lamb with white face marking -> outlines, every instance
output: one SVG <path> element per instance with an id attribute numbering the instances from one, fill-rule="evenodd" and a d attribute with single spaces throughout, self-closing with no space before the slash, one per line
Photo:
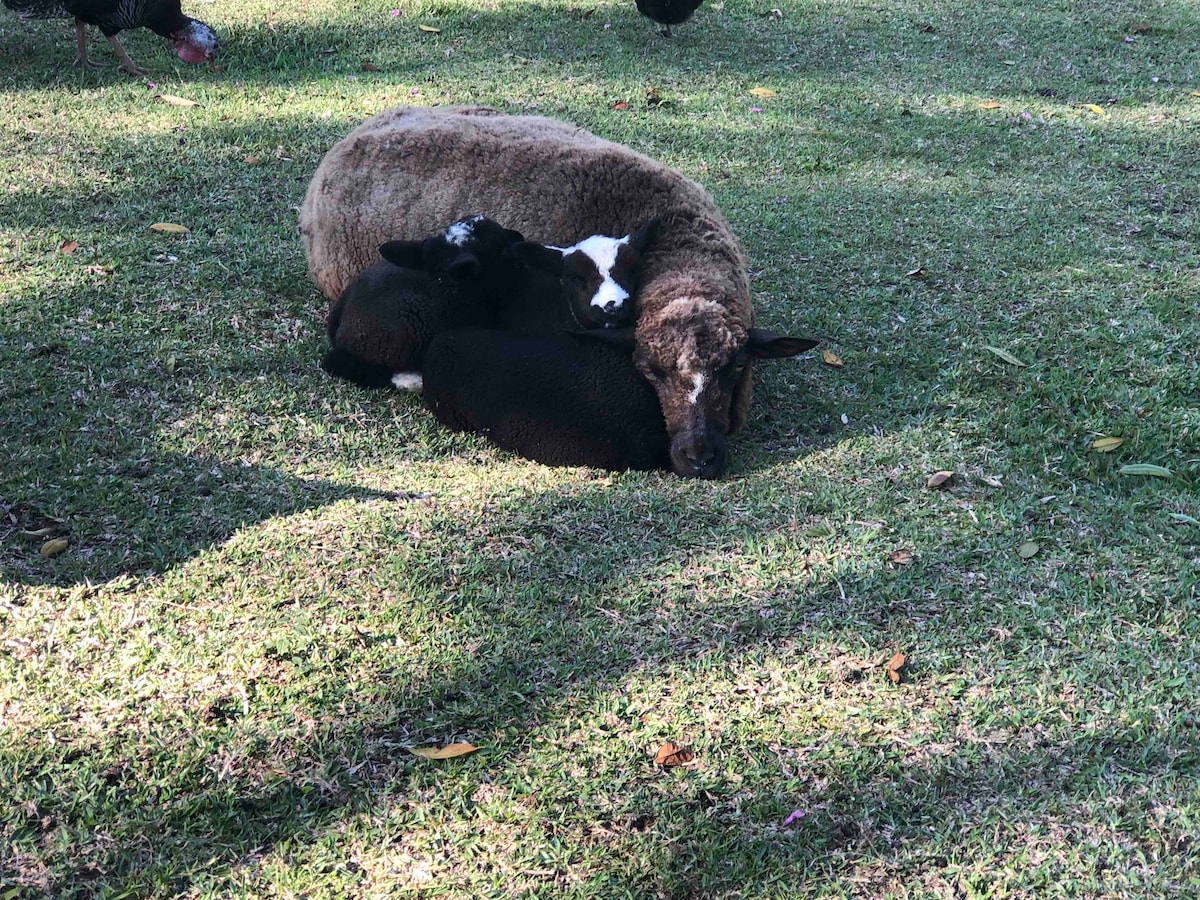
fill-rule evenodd
<path id="1" fill-rule="evenodd" d="M 522 240 L 522 235 L 478 214 L 455 221 L 439 233 L 423 240 L 390 240 L 378 249 L 382 258 L 352 280 L 330 309 L 327 324 L 330 347 L 320 364 L 328 373 L 366 387 L 392 387 L 402 390 L 421 390 L 421 363 L 430 341 L 440 332 L 453 327 L 491 322 L 495 302 L 520 289 L 526 268 L 511 254 L 511 248 Z"/>
<path id="2" fill-rule="evenodd" d="M 633 232 L 619 238 L 602 235 L 591 235 L 569 247 L 544 246 L 531 242 L 515 246 L 514 253 L 530 267 L 559 279 L 568 309 L 577 325 L 584 328 L 612 328 L 632 324 L 635 314 L 634 296 L 639 286 L 644 254 L 657 237 L 659 230 L 659 219 L 651 219 Z M 511 327 L 520 327 L 515 321 Z"/>

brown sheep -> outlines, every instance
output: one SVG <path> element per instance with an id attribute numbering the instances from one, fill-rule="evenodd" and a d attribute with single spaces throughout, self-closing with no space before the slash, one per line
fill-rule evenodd
<path id="1" fill-rule="evenodd" d="M 628 234 L 652 216 L 660 220 L 660 236 L 644 256 L 633 363 L 657 391 L 669 437 L 672 469 L 681 476 L 718 478 L 726 462 L 726 436 L 743 425 L 751 393 L 751 359 L 793 356 L 813 344 L 754 328 L 746 259 L 735 235 L 704 189 L 681 174 L 623 146 L 599 138 L 575 126 L 544 117 L 509 116 L 487 108 L 424 108 L 394 107 L 367 120 L 326 153 L 310 185 L 300 213 L 300 228 L 312 277 L 327 297 L 336 298 L 351 278 L 374 261 L 378 246 L 391 238 L 414 238 L 437 231 L 447 221 L 479 212 L 542 243 L 573 243 L 593 234 Z"/>

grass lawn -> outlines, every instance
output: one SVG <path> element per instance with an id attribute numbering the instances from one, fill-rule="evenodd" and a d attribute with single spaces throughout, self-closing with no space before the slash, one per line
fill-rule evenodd
<path id="1" fill-rule="evenodd" d="M 984 5 L 932 0 L 711 0 L 668 41 L 625 0 L 368 0 L 200 0 L 185 6 L 222 35 L 220 70 L 186 67 L 148 30 L 124 37 L 147 79 L 128 78 L 94 31 L 91 51 L 105 71 L 76 71 L 69 22 L 22 23 L 0 9 L 0 757 L 0 900 L 30 897 L 1185 898 L 1200 895 L 1200 318 L 1200 13 L 1190 0 L 1006 0 Z M 393 104 L 476 103 L 566 118 L 672 165 L 709 188 L 751 257 L 759 324 L 820 340 L 835 355 L 761 365 L 753 411 L 721 482 L 537 466 L 436 426 L 417 398 L 335 384 L 319 370 L 326 304 L 307 279 L 295 213 L 321 154 L 362 119 Z M 457 760 L 423 760 L 408 751 L 460 740 L 482 748 Z M 654 763 L 666 740 L 695 753 L 684 766 Z M 186 236 L 150 231 L 160 221 L 187 226 Z"/>

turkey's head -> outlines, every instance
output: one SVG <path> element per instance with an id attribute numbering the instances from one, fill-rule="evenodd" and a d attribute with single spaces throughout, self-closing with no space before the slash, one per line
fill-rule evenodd
<path id="1" fill-rule="evenodd" d="M 183 26 L 170 34 L 176 54 L 186 63 L 196 64 L 211 60 L 216 56 L 219 48 L 219 41 L 214 31 L 205 23 L 189 18 Z"/>

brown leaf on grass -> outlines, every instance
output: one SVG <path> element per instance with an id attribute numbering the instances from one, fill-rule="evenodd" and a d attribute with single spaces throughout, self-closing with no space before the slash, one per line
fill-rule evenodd
<path id="1" fill-rule="evenodd" d="M 822 359 L 824 363 L 832 367 L 839 368 L 843 367 L 843 360 L 838 355 L 827 349 L 822 351 Z"/>
<path id="2" fill-rule="evenodd" d="M 888 559 L 889 563 L 898 566 L 906 566 L 911 565 L 914 559 L 912 552 L 907 549 L 900 549 L 890 553 Z"/>
<path id="3" fill-rule="evenodd" d="M 104 276 L 112 274 L 113 271 L 110 267 L 98 264 L 93 264 L 83 267 L 83 273 L 91 275 L 97 275 Z"/>
<path id="4" fill-rule="evenodd" d="M 980 109 L 989 110 L 997 109 L 1001 107 L 1001 103 L 994 101 L 983 101 L 978 104 Z"/>
<path id="5" fill-rule="evenodd" d="M 918 279 L 922 279 L 927 277 L 928 273 L 926 269 L 922 267 L 918 267 L 904 273 L 906 277 Z"/>
<path id="6" fill-rule="evenodd" d="M 749 89 L 748 93 L 752 96 L 760 98 L 772 98 L 777 96 L 777 92 L 770 88 L 760 86 Z"/>
<path id="7" fill-rule="evenodd" d="M 253 155 L 248 155 L 242 160 L 246 165 L 255 166 L 259 165 L 261 163 L 261 159 L 257 156 Z"/>
<path id="8" fill-rule="evenodd" d="M 1036 555 L 1040 550 L 1040 545 L 1033 541 L 1028 541 L 1021 544 L 1017 549 L 1018 554 L 1021 559 L 1029 559 Z"/>
<path id="9" fill-rule="evenodd" d="M 157 233 L 182 235 L 189 233 L 189 228 L 175 223 L 164 222 L 160 222 L 149 225 L 149 229 Z"/>
<path id="10" fill-rule="evenodd" d="M 368 60 L 364 60 L 361 65 L 362 71 L 367 72 L 378 72 L 378 67 L 374 63 Z"/>
<path id="11" fill-rule="evenodd" d="M 954 474 L 952 470 L 943 470 L 933 473 L 927 477 L 926 484 L 926 488 L 936 488 L 941 486 L 950 480 Z"/>
<path id="12" fill-rule="evenodd" d="M 1091 103 L 1081 105 L 1083 108 L 1099 116 L 1107 116 L 1109 115 L 1108 111 L 1096 104 Z"/>
<path id="13" fill-rule="evenodd" d="M 897 652 L 885 663 L 885 670 L 889 679 L 894 683 L 899 683 L 901 678 L 900 670 L 904 665 L 906 661 L 906 657 L 903 653 Z"/>
<path id="14" fill-rule="evenodd" d="M 156 98 L 170 105 L 181 107 L 192 107 L 199 106 L 199 102 L 189 99 L 170 94 L 163 93 L 156 95 Z"/>
<path id="15" fill-rule="evenodd" d="M 79 246 L 78 242 L 73 240 L 69 240 L 62 243 L 58 249 L 58 252 L 65 255 L 69 255 L 75 252 Z"/>
<path id="16" fill-rule="evenodd" d="M 441 29 L 440 28 L 423 24 L 419 24 L 418 29 L 423 32 L 430 33 L 440 33 Z"/>
<path id="17" fill-rule="evenodd" d="M 40 549 L 40 555 L 44 558 L 50 559 L 59 556 L 68 549 L 69 543 L 68 539 L 64 538 L 55 538 L 45 542 Z"/>
<path id="18" fill-rule="evenodd" d="M 1148 23 L 1144 22 L 1137 22 L 1130 25 L 1129 30 L 1130 34 L 1144 34 L 1148 33 L 1152 30 L 1152 26 Z"/>
<path id="19" fill-rule="evenodd" d="M 629 106 L 628 102 L 624 101 L 618 101 L 610 105 L 610 110 L 614 110 L 621 111 L 627 110 Z"/>
<path id="20" fill-rule="evenodd" d="M 416 756 L 427 759 L 436 760 L 456 758 L 476 752 L 480 748 L 466 742 L 450 743 L 442 747 L 409 748 L 410 752 Z"/>
<path id="21" fill-rule="evenodd" d="M 1125 438 L 1116 436 L 1107 436 L 1098 438 L 1091 443 L 1090 449 L 1095 452 L 1105 453 L 1110 452 L 1118 448 L 1125 442 Z"/>
<path id="22" fill-rule="evenodd" d="M 673 741 L 667 741 L 660 746 L 655 755 L 655 764 L 665 767 L 669 767 L 685 765 L 695 759 L 695 754 L 691 749 L 684 747 Z"/>

